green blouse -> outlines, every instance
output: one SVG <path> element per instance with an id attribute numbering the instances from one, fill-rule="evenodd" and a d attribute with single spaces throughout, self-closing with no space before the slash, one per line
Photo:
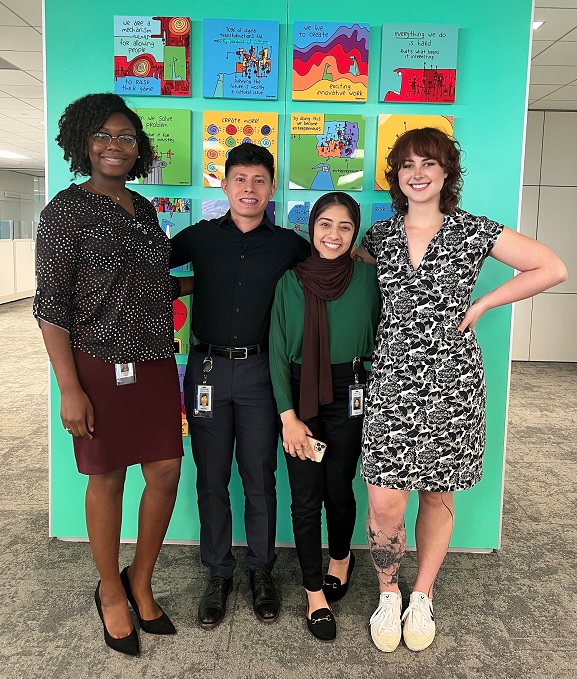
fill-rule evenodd
<path id="1" fill-rule="evenodd" d="M 355 356 L 371 357 L 380 311 L 380 297 L 375 266 L 355 261 L 352 279 L 346 291 L 337 299 L 326 302 L 331 364 L 349 363 Z M 302 363 L 302 343 L 304 323 L 304 290 L 294 271 L 289 269 L 277 283 L 272 310 L 269 343 L 270 371 L 278 412 L 282 413 L 293 408 L 290 380 L 290 362 Z"/>

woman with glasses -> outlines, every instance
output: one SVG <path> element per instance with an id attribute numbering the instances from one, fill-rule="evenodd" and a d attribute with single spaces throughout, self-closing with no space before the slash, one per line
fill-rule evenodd
<path id="1" fill-rule="evenodd" d="M 102 622 L 106 644 L 117 651 L 131 655 L 139 654 L 139 640 L 126 601 L 132 605 L 142 630 L 154 634 L 172 634 L 177 630 L 153 598 L 150 579 L 172 514 L 179 479 L 182 448 L 179 386 L 173 351 L 172 299 L 180 294 L 179 282 L 169 276 L 170 245 L 148 200 L 125 186 L 126 180 L 146 176 L 153 163 L 153 150 L 138 116 L 115 94 L 90 94 L 70 104 L 60 119 L 57 140 L 74 175 L 88 178 L 58 193 L 42 212 L 38 231 L 37 254 L 37 288 L 33 312 L 38 321 L 60 390 L 62 427 L 72 436 L 78 471 L 89 476 L 86 494 L 86 522 L 94 561 L 101 578 L 95 592 L 96 607 Z M 134 561 L 119 574 L 119 549 L 123 492 L 127 466 L 140 463 L 145 482 L 139 510 L 138 537 Z"/>

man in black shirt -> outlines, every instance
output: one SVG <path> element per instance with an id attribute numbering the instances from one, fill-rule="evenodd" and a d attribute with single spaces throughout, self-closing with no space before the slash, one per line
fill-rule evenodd
<path id="1" fill-rule="evenodd" d="M 230 211 L 221 219 L 203 220 L 177 234 L 172 240 L 171 268 L 192 262 L 194 274 L 194 292 L 192 326 L 195 344 L 189 356 L 184 383 L 185 401 L 197 474 L 201 559 L 210 570 L 210 581 L 200 602 L 198 616 L 201 627 L 212 630 L 225 616 L 227 597 L 231 590 L 235 559 L 231 551 L 232 527 L 230 500 L 228 491 L 234 447 L 245 496 L 245 526 L 248 548 L 245 559 L 250 575 L 254 611 L 260 620 L 268 622 L 277 619 L 280 606 L 271 573 L 275 559 L 276 502 L 275 479 L 277 459 L 278 421 L 269 372 L 267 347 L 271 307 L 276 285 L 283 273 L 310 254 L 310 244 L 294 232 L 271 224 L 264 211 L 274 192 L 274 162 L 272 154 L 262 147 L 246 143 L 231 149 L 226 164 L 222 188 L 229 201 Z M 211 408 L 209 413 L 197 407 L 198 385 L 212 386 Z"/>

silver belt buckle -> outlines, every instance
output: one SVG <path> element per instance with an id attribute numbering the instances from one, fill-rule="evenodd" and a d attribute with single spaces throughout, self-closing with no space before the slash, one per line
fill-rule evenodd
<path id="1" fill-rule="evenodd" d="M 245 354 L 244 356 L 235 356 L 234 359 L 237 360 L 244 360 L 248 358 L 248 347 L 234 347 L 233 350 L 236 351 L 240 351 L 244 350 Z"/>

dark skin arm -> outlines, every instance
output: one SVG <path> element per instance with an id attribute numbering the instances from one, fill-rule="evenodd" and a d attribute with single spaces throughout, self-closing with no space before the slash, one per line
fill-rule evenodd
<path id="1" fill-rule="evenodd" d="M 187 276 L 185 277 L 179 277 L 180 289 L 181 287 L 180 297 L 186 296 L 192 294 L 194 291 L 194 276 Z"/>
<path id="2" fill-rule="evenodd" d="M 61 405 L 60 414 L 63 426 L 74 436 L 91 439 L 94 431 L 94 414 L 92 405 L 87 395 L 83 390 L 79 382 L 70 342 L 69 334 L 64 329 L 40 320 L 40 326 L 44 342 L 54 370 L 61 394 Z"/>

